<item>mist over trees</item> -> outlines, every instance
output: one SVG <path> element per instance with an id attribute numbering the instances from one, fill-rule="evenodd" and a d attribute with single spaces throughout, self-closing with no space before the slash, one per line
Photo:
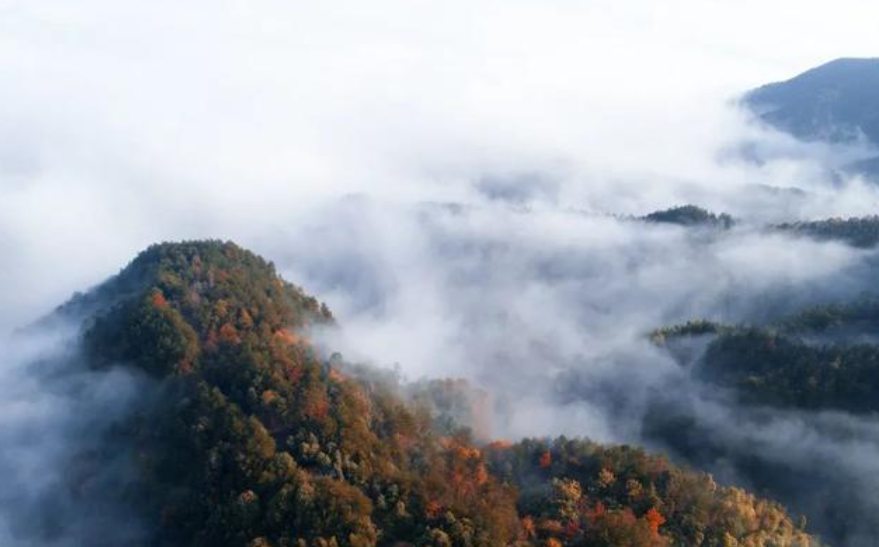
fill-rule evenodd
<path id="1" fill-rule="evenodd" d="M 862 294 L 830 304 L 810 305 L 814 298 L 833 301 L 835 292 L 819 292 L 797 301 L 789 287 L 756 294 L 758 299 L 786 298 L 791 314 L 760 314 L 760 306 L 718 307 L 723 319 L 768 317 L 761 326 L 700 319 L 636 333 L 646 346 L 628 355 L 606 354 L 607 366 L 564 360 L 549 348 L 536 346 L 534 356 L 555 367 L 521 382 L 517 359 L 498 359 L 477 384 L 438 378 L 410 382 L 393 372 L 350 361 L 334 352 L 343 335 L 328 307 L 277 277 L 273 265 L 234 245 L 216 242 L 153 245 L 110 281 L 75 297 L 30 329 L 54 329 L 60 324 L 82 325 L 74 363 L 98 375 L 120 370 L 147 383 L 134 413 L 96 430 L 98 448 L 77 448 L 64 461 L 90 461 L 80 477 L 103 504 L 120 509 L 131 534 L 106 540 L 108 545 L 153 541 L 162 544 L 298 544 L 381 545 L 391 541 L 444 545 L 548 544 L 627 545 L 815 544 L 818 535 L 832 545 L 866 545 L 877 532 L 864 491 L 850 488 L 857 462 L 841 460 L 835 472 L 817 470 L 811 455 L 872 437 L 871 426 L 800 416 L 806 425 L 785 424 L 787 410 L 872 412 L 864 348 L 876 316 L 874 301 Z M 588 404 L 620 435 L 608 446 L 571 438 L 494 441 L 521 409 L 535 408 L 534 396 L 552 396 L 561 414 Z M 589 219 L 655 238 L 654 232 L 707 251 L 750 236 L 752 227 L 733 226 L 703 238 L 698 226 L 611 219 Z M 821 442 L 779 453 L 761 428 L 767 423 L 782 427 L 804 427 Z M 511 251 L 491 242 L 440 240 L 447 257 L 473 252 L 496 260 Z M 76 525 L 83 517 L 62 511 L 57 538 L 88 538 L 94 528 Z M 583 270 L 541 260 L 534 270 L 556 282 Z M 31 522 L 15 531 L 19 539 L 43 529 Z M 75 499 L 77 491 L 61 479 L 52 487 Z M 39 499 L 29 506 L 30 514 L 44 514 L 52 509 Z M 452 208 L 438 212 L 454 218 L 482 213 Z M 536 213 L 515 210 L 514 217 L 530 223 Z M 873 271 L 869 261 L 851 271 L 856 276 Z M 478 346 L 471 346 L 474 363 L 487 357 Z M 840 500 L 831 511 L 822 503 L 828 494 Z M 806 235 L 798 245 L 827 245 Z M 665 352 L 682 362 L 666 369 Z M 428 226 L 444 217 L 421 216 Z M 748 424 L 738 438 L 733 424 Z M 281 503 L 281 492 L 298 500 Z M 672 461 L 651 451 L 670 453 Z"/>
<path id="2" fill-rule="evenodd" d="M 868 547 L 879 545 L 878 291 L 877 60 L 865 58 L 879 50 L 879 5 L 850 0 L 828 3 L 680 0 L 660 8 L 648 2 L 342 0 L 312 3 L 281 0 L 216 1 L 6 0 L 0 5 L 0 437 L 0 547 L 341 547 L 345 546 Z"/>
<path id="3" fill-rule="evenodd" d="M 879 59 L 842 58 L 809 70 L 787 81 L 765 85 L 747 94 L 744 100 L 750 108 L 757 110 L 763 120 L 802 139 L 813 140 L 852 141 L 863 137 L 874 144 L 879 144 L 879 120 L 876 109 L 876 97 L 872 92 L 879 84 Z"/>
<path id="4" fill-rule="evenodd" d="M 838 218 L 815 221 L 804 221 L 778 224 L 772 228 L 785 232 L 825 240 L 833 240 L 842 241 L 857 247 L 868 248 L 875 247 L 879 240 L 879 217 L 875 216 L 848 218 L 844 219 Z"/>
<path id="5" fill-rule="evenodd" d="M 762 453 L 764 440 L 729 438 L 734 423 L 757 424 L 767 416 L 747 415 L 746 406 L 863 411 L 840 383 L 819 383 L 826 400 L 802 393 L 821 364 L 778 359 L 761 344 L 721 346 L 719 340 L 733 340 L 748 328 L 701 320 L 639 333 L 646 346 L 689 355 L 686 364 L 697 367 L 690 381 L 677 379 L 679 367 L 668 368 L 645 347 L 628 356 L 610 355 L 610 366 L 594 369 L 539 348 L 539 358 L 562 369 L 521 383 L 516 359 L 500 359 L 475 388 L 464 382 L 438 379 L 411 382 L 332 353 L 341 333 L 327 307 L 276 276 L 274 266 L 234 245 L 214 241 L 152 246 L 110 281 L 75 297 L 33 328 L 50 328 L 62 321 L 82 324 L 82 361 L 97 373 L 128 369 L 160 386 L 147 392 L 152 404 L 100 434 L 110 446 L 137 447 L 131 460 L 108 459 L 106 466 L 128 470 L 121 476 L 102 477 L 101 449 L 92 457 L 91 484 L 124 482 L 125 489 L 109 490 L 109 505 L 127 508 L 139 542 L 145 537 L 171 545 L 255 541 L 282 545 L 296 541 L 370 545 L 393 540 L 422 544 L 428 537 L 457 544 L 491 545 L 505 542 L 620 545 L 713 544 L 750 539 L 753 545 L 811 544 L 815 531 L 833 544 L 852 545 L 876 532 L 860 490 L 841 500 L 832 515 L 815 505 L 831 491 L 836 497 L 847 489 L 849 462 L 840 474 L 815 473 L 811 464 L 785 455 Z M 621 433 L 614 442 L 630 440 L 673 455 L 672 460 L 715 473 L 716 480 L 635 448 L 604 447 L 589 441 L 559 439 L 490 443 L 520 408 L 526 410 L 543 394 L 551 394 L 561 414 L 585 404 L 602 411 L 607 424 Z M 802 312 L 775 316 L 759 334 L 772 337 L 810 335 L 796 350 L 806 356 L 820 348 L 817 336 L 871 324 L 876 309 L 867 298 L 850 305 L 807 306 Z M 731 227 L 707 238 L 689 236 L 690 226 L 672 225 L 673 231 L 657 232 L 706 250 L 743 237 L 743 228 Z M 445 242 L 441 249 L 449 256 L 476 251 L 494 259 L 505 256 L 488 241 L 462 247 Z M 597 219 L 650 236 L 661 224 L 612 219 Z M 309 502 L 281 511 L 277 496 L 305 488 Z M 727 355 L 734 367 L 717 366 L 729 376 L 709 375 L 704 355 Z M 568 272 L 557 263 L 537 262 L 539 275 L 580 276 L 579 266 Z M 736 391 L 735 405 L 714 397 L 705 384 Z M 578 513 L 558 512 L 559 496 L 573 496 Z M 746 307 L 724 309 L 734 318 L 760 317 Z M 633 383 L 628 361 L 642 362 L 637 374 L 642 386 Z M 479 211 L 452 210 L 441 215 L 479 215 Z M 514 212 L 515 217 L 531 223 L 533 212 Z M 829 435 L 831 425 L 817 423 L 819 435 Z M 846 367 L 839 377 L 858 386 Z M 626 479 L 608 488 L 609 474 Z M 793 519 L 776 501 L 784 502 L 794 509 Z M 815 448 L 803 447 L 796 456 L 806 458 Z M 637 465 L 618 455 L 637 454 Z M 475 361 L 487 356 L 473 345 Z M 759 369 L 775 376 L 759 379 Z M 788 300 L 792 311 L 803 306 Z"/>
<path id="6" fill-rule="evenodd" d="M 818 545 L 781 507 L 736 489 L 718 486 L 709 476 L 675 466 L 664 458 L 630 447 L 605 448 L 589 441 L 566 439 L 476 444 L 464 422 L 453 430 L 451 413 L 440 423 L 431 418 L 431 410 L 461 407 L 448 397 L 468 397 L 466 385 L 431 382 L 404 388 L 391 378 L 343 361 L 338 354 L 324 359 L 308 333 L 334 322 L 327 307 L 277 276 L 272 265 L 232 244 L 218 241 L 155 245 L 139 255 L 125 270 L 93 291 L 75 298 L 55 313 L 70 317 L 83 309 L 81 359 L 67 366 L 102 371 L 122 368 L 151 378 L 134 413 L 112 421 L 112 427 L 91 432 L 100 440 L 90 452 L 72 454 L 63 467 L 89 462 L 74 478 L 53 485 L 60 497 L 78 489 L 86 507 L 107 505 L 127 508 L 141 535 L 122 539 L 80 529 L 75 512 L 66 513 L 46 502 L 30 507 L 35 513 L 54 516 L 60 536 L 95 545 L 231 545 L 265 546 L 472 545 L 731 545 Z M 17 542 L 34 541 L 46 532 L 39 526 L 14 531 Z M 101 481 L 106 476 L 124 477 L 124 487 Z M 106 467 L 120 465 L 126 470 L 108 474 Z"/>

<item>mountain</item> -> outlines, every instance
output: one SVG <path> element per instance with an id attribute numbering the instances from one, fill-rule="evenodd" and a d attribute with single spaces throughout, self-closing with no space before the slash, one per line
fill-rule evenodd
<path id="1" fill-rule="evenodd" d="M 422 383 L 410 389 L 385 374 L 325 353 L 314 342 L 315 331 L 338 328 L 328 307 L 278 276 L 272 264 L 229 242 L 201 241 L 155 245 L 142 253 L 116 277 L 61 306 L 44 328 L 62 320 L 81 324 L 79 342 L 66 366 L 98 371 L 126 371 L 144 379 L 135 410 L 116 419 L 111 427 L 93 431 L 89 449 L 68 458 L 66 478 L 30 514 L 50 515 L 53 527 L 39 538 L 23 537 L 23 544 L 271 547 L 394 546 L 558 546 L 655 547 L 671 545 L 813 546 L 819 544 L 778 505 L 736 488 L 717 485 L 708 475 L 678 467 L 663 457 L 628 446 L 606 447 L 584 440 L 558 438 L 481 444 L 474 441 L 464 423 L 454 427 L 456 399 L 469 405 L 481 397 L 461 397 L 467 388 L 453 382 Z M 84 536 L 72 518 L 105 506 L 125 507 L 137 515 L 140 533 L 123 541 L 108 532 L 126 523 L 106 523 L 108 533 Z M 77 499 L 78 512 L 65 515 L 54 501 L 64 494 Z M 440 424 L 430 415 L 430 408 L 445 410 Z M 56 539 L 68 536 L 69 543 L 47 541 L 46 534 Z"/>
<path id="2" fill-rule="evenodd" d="M 779 129 L 807 141 L 849 142 L 862 136 L 873 145 L 879 145 L 879 59 L 838 59 L 808 71 L 787 81 L 766 85 L 750 92 L 745 96 L 744 101 L 762 120 Z"/>

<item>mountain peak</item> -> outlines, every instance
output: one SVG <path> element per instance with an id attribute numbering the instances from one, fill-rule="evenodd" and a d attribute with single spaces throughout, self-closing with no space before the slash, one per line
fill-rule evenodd
<path id="1" fill-rule="evenodd" d="M 189 372 L 197 365 L 202 352 L 215 350 L 218 344 L 248 342 L 257 345 L 267 337 L 289 338 L 314 323 L 332 321 L 332 316 L 326 306 L 278 276 L 273 264 L 231 242 L 210 240 L 156 244 L 143 251 L 120 273 L 89 293 L 75 298 L 61 310 L 92 311 L 93 318 L 86 322 L 85 339 L 89 348 L 101 362 L 127 361 L 153 373 Z"/>
<path id="2" fill-rule="evenodd" d="M 851 142 L 864 139 L 875 145 L 879 144 L 879 58 L 840 58 L 809 70 L 789 80 L 765 85 L 746 94 L 743 102 L 769 125 L 807 141 Z"/>

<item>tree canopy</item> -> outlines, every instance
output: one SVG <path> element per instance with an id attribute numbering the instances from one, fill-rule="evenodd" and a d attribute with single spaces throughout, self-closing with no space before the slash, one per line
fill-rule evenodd
<path id="1" fill-rule="evenodd" d="M 628 447 L 606 448 L 585 440 L 530 440 L 479 444 L 458 421 L 477 420 L 485 396 L 458 381 L 428 381 L 400 390 L 392 382 L 369 379 L 339 355 L 325 356 L 312 344 L 313 329 L 333 326 L 334 320 L 327 307 L 279 277 L 271 264 L 231 243 L 209 241 L 153 245 L 110 281 L 62 307 L 59 313 L 85 313 L 83 343 L 86 361 L 95 368 L 133 367 L 153 379 L 156 389 L 151 404 L 113 429 L 113 437 L 133 447 L 135 476 L 118 501 L 138 508 L 154 531 L 151 545 L 279 547 L 382 546 L 642 546 L 689 545 L 806 546 L 818 543 L 788 517 L 780 506 L 737 489 L 720 487 L 707 475 L 680 468 L 661 457 Z"/>

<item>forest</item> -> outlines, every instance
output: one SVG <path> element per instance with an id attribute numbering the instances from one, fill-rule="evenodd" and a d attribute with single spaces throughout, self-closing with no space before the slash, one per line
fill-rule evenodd
<path id="1" fill-rule="evenodd" d="M 842 218 L 831 218 L 819 220 L 806 220 L 767 224 L 762 229 L 767 233 L 780 233 L 820 241 L 835 241 L 863 249 L 874 248 L 879 242 L 879 216 L 869 216 Z M 730 229 L 736 226 L 736 219 L 726 213 L 715 213 L 696 205 L 686 204 L 652 212 L 637 218 L 648 223 L 671 224 L 694 228 L 699 227 Z"/>
<path id="2" fill-rule="evenodd" d="M 879 2 L 733 2 L 409 1 L 336 2 L 236 1 L 0 0 L 0 257 L 0 547 L 879 547 L 879 32 Z"/>
<path id="3" fill-rule="evenodd" d="M 813 221 L 790 222 L 773 225 L 772 228 L 781 232 L 823 240 L 839 241 L 860 248 L 873 248 L 879 241 L 879 217 L 874 215 L 865 217 L 835 218 Z"/>
<path id="4" fill-rule="evenodd" d="M 872 413 L 879 410 L 879 341 L 874 334 L 879 326 L 879 302 L 872 298 L 865 297 L 852 303 L 816 305 L 764 325 L 724 325 L 702 320 L 694 320 L 684 324 L 659 329 L 650 334 L 653 342 L 681 355 L 675 348 L 675 339 L 710 336 L 711 340 L 693 368 L 694 377 L 735 391 L 740 400 L 747 403 L 813 410 L 835 409 L 856 413 Z"/>
<path id="5" fill-rule="evenodd" d="M 109 281 L 59 307 L 54 318 L 82 318 L 82 358 L 74 362 L 98 370 L 127 366 L 151 379 L 152 391 L 136 413 L 119 421 L 105 435 L 104 448 L 77 457 L 75 479 L 61 486 L 84 496 L 130 507 L 146 522 L 148 545 L 173 546 L 319 547 L 342 546 L 561 546 L 654 547 L 670 545 L 715 546 L 818 546 L 818 540 L 808 532 L 805 519 L 791 517 L 782 506 L 737 488 L 718 485 L 709 475 L 675 465 L 663 456 L 628 446 L 602 446 L 585 439 L 484 440 L 473 433 L 482 395 L 461 380 L 436 380 L 403 385 L 392 375 L 350 362 L 317 346 L 312 335 L 320 328 L 337 328 L 328 307 L 278 276 L 272 264 L 234 244 L 215 240 L 153 245 Z M 123 446 L 131 469 L 123 488 L 103 488 L 95 478 L 119 453 Z"/>
<path id="6" fill-rule="evenodd" d="M 727 229 L 731 228 L 735 225 L 735 221 L 729 214 L 723 213 L 717 214 L 700 207 L 690 204 L 688 204 L 650 213 L 641 218 L 646 222 L 675 224 L 692 227 L 697 226 Z"/>

